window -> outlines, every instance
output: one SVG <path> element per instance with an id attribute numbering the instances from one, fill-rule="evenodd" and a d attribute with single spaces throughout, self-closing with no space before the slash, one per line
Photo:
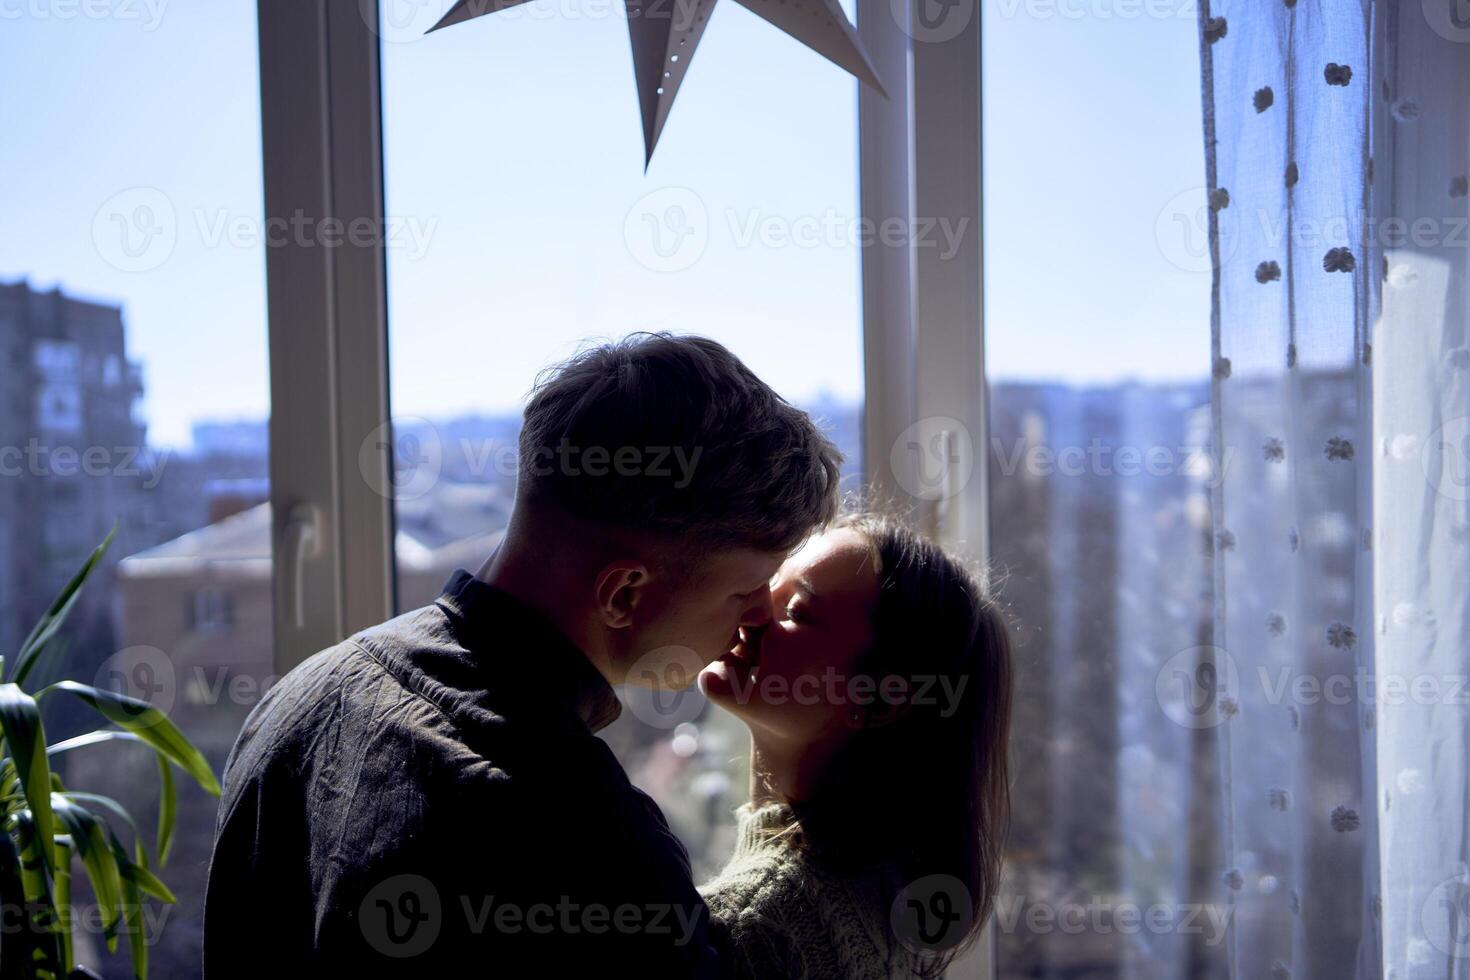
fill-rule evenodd
<path id="1" fill-rule="evenodd" d="M 78 344 L 72 341 L 43 338 L 35 341 L 33 345 L 33 361 L 37 372 L 43 380 L 50 382 L 75 382 L 79 380 L 80 349 Z"/>
<path id="2" fill-rule="evenodd" d="M 233 623 L 233 597 L 230 592 L 217 588 L 199 589 L 192 595 L 188 610 L 190 628 L 196 632 L 216 632 L 227 631 Z"/>
<path id="3" fill-rule="evenodd" d="M 0 532 L 0 652 L 10 655 L 53 597 L 115 524 L 118 536 L 69 619 L 66 644 L 26 684 L 67 677 L 147 698 L 170 713 L 219 773 L 243 719 L 273 672 L 266 432 L 268 409 L 255 4 L 11 4 L 0 18 L 0 226 Z M 216 801 L 180 775 L 177 830 L 171 858 L 160 873 L 180 902 L 150 911 L 150 965 L 155 977 L 197 976 L 203 894 Z M 152 752 L 127 742 L 69 750 L 51 761 L 69 788 L 112 796 L 134 813 L 150 850 L 159 789 Z M 53 742 L 102 726 L 95 714 L 53 695 L 42 701 L 47 734 Z M 75 935 L 80 959 L 110 975 L 129 975 L 125 942 L 113 957 L 84 914 Z M 251 433 L 219 445 L 208 434 L 226 424 Z M 79 867 L 72 880 L 77 903 L 92 901 Z"/>
<path id="4" fill-rule="evenodd" d="M 520 407 L 538 371 L 572 354 L 581 341 L 648 329 L 707 335 L 724 343 L 779 392 L 816 415 L 845 454 L 853 486 L 861 466 L 859 419 L 862 379 L 856 168 L 856 84 L 849 76 L 736 4 L 716 9 L 645 178 L 642 137 L 622 6 L 576 4 L 507 10 L 423 37 L 436 4 L 421 7 L 424 21 L 382 23 L 387 222 L 404 233 L 387 247 L 392 402 L 395 426 L 398 603 L 405 610 L 432 600 L 456 565 L 474 570 L 493 548 L 513 494 Z M 690 851 L 699 881 L 718 870 L 731 849 L 732 807 L 744 799 L 745 728 L 722 713 L 701 709 L 697 690 L 661 711 L 638 690 L 625 690 L 629 708 L 605 733 L 636 782 L 656 797 Z"/>
<path id="5" fill-rule="evenodd" d="M 1013 818 L 1005 890 L 996 908 L 997 966 L 1001 977 L 1223 976 L 1223 948 L 1192 896 L 1214 893 L 1219 870 L 1210 815 L 1216 803 L 1213 733 L 1174 724 L 1160 710 L 1155 684 L 1169 685 L 1169 657 L 1209 642 L 1211 581 L 1209 487 L 1217 475 L 1209 448 L 1209 258 L 1205 237 L 1197 27 L 1192 4 L 1074 6 L 985 5 L 986 371 L 989 389 L 991 558 L 1006 576 L 1005 592 L 1020 622 L 1013 732 Z M 1152 908 L 1161 927 L 1128 919 Z"/>
<path id="6" fill-rule="evenodd" d="M 55 670 L 145 697 L 170 711 L 219 771 L 246 714 L 294 660 L 386 615 L 430 602 L 455 567 L 475 568 L 494 547 L 511 508 L 520 406 L 537 373 L 589 340 L 648 329 L 706 334 L 724 342 L 780 392 L 815 414 L 847 457 L 847 486 L 896 463 L 862 459 L 864 444 L 901 447 L 909 410 L 974 422 L 981 388 L 967 336 L 899 368 L 883 362 L 915 332 L 933 337 L 975 293 L 914 242 L 887 252 L 916 295 L 863 293 L 869 216 L 859 214 L 858 158 L 891 132 L 857 132 L 858 86 L 849 76 L 736 4 L 720 5 L 646 174 L 623 9 L 593 0 L 516 7 L 425 37 L 444 4 L 383 1 L 377 23 L 361 22 L 362 4 L 292 2 L 261 7 L 332 37 L 311 39 L 309 82 L 351 80 L 302 96 L 296 31 L 276 31 L 259 51 L 254 4 L 85 7 L 65 19 L 33 4 L 0 34 L 0 373 L 0 650 L 13 649 L 45 603 L 115 522 L 119 538 L 72 620 L 73 644 Z M 999 972 L 1005 976 L 1216 975 L 1208 934 L 1063 927 L 1075 909 L 1161 906 L 1176 917 L 1195 880 L 1215 874 L 1210 833 L 1179 834 L 1215 803 L 1210 735 L 1166 723 L 1152 700 L 1169 652 L 1197 644 L 1208 612 L 1207 283 L 1194 5 L 984 4 L 989 547 L 1020 623 L 1014 824 L 1007 891 L 996 909 Z M 716 871 L 730 851 L 731 808 L 743 799 L 745 730 L 689 693 L 671 705 L 630 689 L 622 719 L 602 733 L 688 846 L 699 881 Z M 350 180 L 381 147 L 384 170 L 382 245 L 389 334 L 382 336 L 380 267 L 357 256 L 266 222 L 260 163 L 280 201 L 307 193 L 377 205 L 374 189 Z M 179 837 L 165 878 L 179 897 L 151 953 L 156 976 L 194 975 L 215 802 L 181 781 Z M 152 759 L 92 748 L 57 764 L 64 780 L 152 813 Z M 920 185 L 945 166 L 935 92 L 952 60 L 904 82 L 928 87 L 917 153 L 896 138 L 877 170 Z M 891 346 L 863 351 L 863 316 L 922 306 L 885 324 Z M 342 371 L 343 356 L 387 341 L 384 362 Z M 378 402 L 339 391 L 336 370 L 352 384 L 379 375 Z M 76 731 L 84 716 L 59 710 L 45 721 L 56 738 Z M 933 208 L 935 197 L 903 186 L 903 207 Z M 935 521 L 975 517 L 974 492 Z M 382 553 L 362 548 L 364 524 L 383 531 Z M 390 480 L 378 486 L 371 463 L 386 447 Z M 864 390 L 891 369 L 908 388 Z M 271 268 L 271 352 L 267 348 L 266 269 Z M 294 342 L 338 361 L 297 359 Z M 352 28 L 377 34 L 355 48 Z"/>

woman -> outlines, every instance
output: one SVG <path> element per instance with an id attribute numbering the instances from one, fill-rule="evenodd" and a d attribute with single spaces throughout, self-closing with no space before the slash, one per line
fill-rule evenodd
<path id="1" fill-rule="evenodd" d="M 973 939 L 993 905 L 1009 813 L 1006 752 L 1011 692 L 1010 648 L 1004 619 L 979 577 L 935 545 L 891 520 L 858 514 L 844 519 L 787 560 L 772 583 L 773 620 L 761 630 L 742 631 L 740 644 L 702 672 L 699 685 L 713 702 L 740 717 L 751 731 L 751 801 L 738 809 L 738 847 L 726 868 L 700 891 L 729 934 L 740 976 L 826 980 L 936 975 Z"/>

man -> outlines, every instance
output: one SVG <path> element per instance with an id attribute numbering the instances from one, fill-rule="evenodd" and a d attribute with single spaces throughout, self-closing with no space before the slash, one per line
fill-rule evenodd
<path id="1" fill-rule="evenodd" d="M 426 974 L 451 967 L 493 976 L 618 974 L 658 977 L 711 977 L 719 969 L 719 942 L 690 879 L 688 857 L 653 800 L 634 788 L 597 732 L 621 711 L 612 684 L 692 681 L 698 669 L 770 617 L 768 584 L 786 554 L 835 513 L 840 456 L 803 413 L 786 403 L 721 345 L 703 338 L 643 334 L 585 351 L 540 382 L 524 410 L 515 505 L 502 543 L 475 576 L 458 570 L 435 603 L 370 629 L 310 658 L 284 677 L 252 711 L 227 763 L 205 909 L 204 954 L 206 976 Z"/>

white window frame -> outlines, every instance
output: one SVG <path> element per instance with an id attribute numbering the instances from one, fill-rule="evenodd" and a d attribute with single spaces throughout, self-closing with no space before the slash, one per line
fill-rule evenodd
<path id="1" fill-rule="evenodd" d="M 987 556 L 986 401 L 982 294 L 980 5 L 973 0 L 937 0 L 959 32 L 944 41 L 924 40 L 933 24 L 912 30 L 912 0 L 857 0 L 858 29 L 887 88 L 887 97 L 859 85 L 860 211 L 870 223 L 897 218 L 911 231 L 903 245 L 871 243 L 862 254 L 865 479 L 886 501 L 911 508 L 918 521 L 945 543 L 983 561 Z M 270 430 L 277 668 L 283 672 L 314 652 L 394 614 L 394 578 L 386 308 L 386 274 L 382 242 L 325 247 L 294 241 L 268 250 L 267 273 L 272 408 Z M 266 218 L 289 219 L 294 213 L 384 225 L 378 0 L 258 0 Z M 952 419 L 956 453 L 968 455 L 972 472 L 934 501 L 916 496 L 910 456 L 892 449 L 916 426 L 937 418 Z M 976 951 L 952 969 L 951 977 L 994 977 L 994 939 L 988 928 Z M 922 243 L 924 222 L 943 220 L 962 231 L 955 254 Z"/>
<path id="2" fill-rule="evenodd" d="M 921 525 L 946 543 L 983 560 L 987 551 L 985 446 L 986 434 L 982 276 L 980 10 L 972 0 L 950 0 L 946 15 L 964 24 L 955 37 L 942 41 L 913 40 L 927 32 L 907 29 L 900 19 L 913 16 L 908 0 L 858 0 L 858 28 L 889 94 L 885 97 L 863 86 L 859 104 L 860 208 L 867 228 L 897 219 L 908 231 L 903 245 L 886 244 L 880 234 L 862 255 L 865 381 L 865 475 L 883 499 L 912 508 Z M 922 432 L 953 428 L 955 455 L 970 462 L 969 478 L 946 483 L 936 499 L 910 492 L 921 487 L 913 471 L 914 458 L 899 445 L 918 423 L 941 419 L 955 420 Z M 940 248 L 936 222 L 947 222 L 960 238 L 953 255 Z"/>
<path id="3" fill-rule="evenodd" d="M 975 0 L 937 0 L 945 39 L 933 40 L 932 24 L 915 24 L 918 4 L 936 0 L 857 0 L 858 29 L 887 91 L 887 98 L 863 86 L 859 98 L 860 209 L 867 228 L 898 218 L 910 232 L 897 247 L 877 236 L 862 254 L 864 366 L 864 477 L 882 501 L 910 510 L 918 523 L 944 544 L 982 562 L 988 559 L 987 396 L 984 370 L 982 208 L 981 11 Z M 952 440 L 943 464 L 965 459 L 969 474 L 944 473 L 937 496 L 924 492 L 907 445 L 916 433 L 924 439 L 943 434 Z M 946 975 L 952 980 L 978 980 L 997 976 L 993 918 L 971 951 L 954 963 Z M 935 246 L 934 223 L 947 220 L 960 237 L 953 255 Z"/>
<path id="4" fill-rule="evenodd" d="M 271 385 L 270 476 L 273 519 L 275 658 L 281 673 L 310 655 L 394 613 L 393 520 L 387 441 L 388 399 L 385 264 L 381 234 L 367 245 L 348 236 L 332 247 L 294 235 L 266 250 Z M 362 219 L 384 228 L 377 0 L 258 0 L 265 216 L 270 221 L 337 218 L 347 227 Z"/>

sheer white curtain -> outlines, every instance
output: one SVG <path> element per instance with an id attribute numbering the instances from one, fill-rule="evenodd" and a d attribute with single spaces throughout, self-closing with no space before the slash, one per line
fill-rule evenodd
<path id="1" fill-rule="evenodd" d="M 1213 296 L 1213 439 L 1230 463 L 1212 501 L 1215 530 L 1215 649 L 1201 673 L 1216 694 L 1223 793 L 1221 887 L 1234 912 L 1227 948 L 1234 977 L 1463 977 L 1470 969 L 1470 877 L 1467 873 L 1467 690 L 1467 501 L 1470 497 L 1466 330 L 1466 175 L 1470 160 L 1470 8 L 1460 0 L 1215 0 L 1200 11 L 1211 242 L 1216 272 Z"/>
<path id="2" fill-rule="evenodd" d="M 1470 7 L 1457 0 L 1426 0 L 1387 7 L 1376 20 L 1380 87 L 1373 109 L 1376 131 L 1374 192 L 1383 202 L 1382 212 L 1401 221 L 1380 231 L 1384 253 L 1381 315 L 1375 327 L 1374 428 L 1375 624 L 1379 670 L 1385 679 L 1401 678 L 1408 690 L 1402 697 L 1382 697 L 1376 738 L 1382 851 L 1384 973 L 1399 980 L 1470 977 L 1470 831 L 1466 811 L 1470 772 L 1470 621 L 1470 352 L 1467 348 L 1467 252 L 1470 248 L 1466 174 L 1470 171 Z"/>

